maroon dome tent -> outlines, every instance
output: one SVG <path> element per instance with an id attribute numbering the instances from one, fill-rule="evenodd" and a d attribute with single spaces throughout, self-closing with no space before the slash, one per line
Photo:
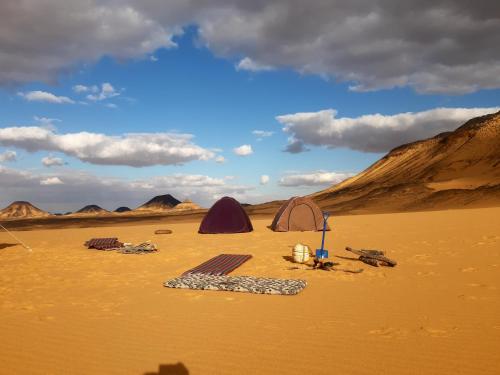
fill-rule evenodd
<path id="1" fill-rule="evenodd" d="M 205 234 L 226 233 L 240 233 L 253 231 L 253 227 L 247 214 L 238 201 L 230 197 L 223 197 L 213 205 L 203 219 L 200 225 L 199 233 Z"/>

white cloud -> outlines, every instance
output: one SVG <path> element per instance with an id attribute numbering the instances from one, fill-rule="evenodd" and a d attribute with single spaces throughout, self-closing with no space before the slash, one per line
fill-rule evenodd
<path id="1" fill-rule="evenodd" d="M 15 200 L 27 200 L 44 209 L 64 211 L 79 209 L 87 204 L 97 204 L 105 208 L 110 209 L 125 205 L 132 208 L 136 207 L 157 195 L 169 193 L 181 200 L 188 198 L 208 208 L 218 197 L 229 195 L 245 201 L 249 198 L 255 199 L 253 192 L 256 187 L 233 184 L 223 178 L 218 178 L 202 175 L 179 174 L 163 176 L 155 176 L 147 179 L 132 181 L 110 177 L 96 176 L 92 174 L 76 170 L 59 169 L 57 176 L 52 174 L 40 174 L 28 171 L 10 169 L 0 166 L 0 204 L 5 206 Z"/>
<path id="2" fill-rule="evenodd" d="M 155 62 L 159 61 L 159 60 L 156 56 L 152 55 L 151 57 L 150 55 L 150 61 Z"/>
<path id="3" fill-rule="evenodd" d="M 216 163 L 222 164 L 226 162 L 226 159 L 222 156 L 220 155 L 216 157 L 215 160 Z"/>
<path id="4" fill-rule="evenodd" d="M 321 171 L 315 171 L 317 172 L 295 173 L 286 175 L 280 178 L 278 182 L 280 186 L 292 187 L 303 186 L 323 186 L 335 184 L 339 183 L 347 178 L 348 178 L 354 175 L 350 173 L 344 173 Z"/>
<path id="5" fill-rule="evenodd" d="M 260 63 L 248 57 L 244 57 L 246 58 L 241 59 L 236 66 L 236 70 L 241 71 L 239 70 L 253 71 L 251 72 L 265 71 L 269 71 L 274 69 L 272 66 Z"/>
<path id="6" fill-rule="evenodd" d="M 87 99 L 93 101 L 99 101 L 108 99 L 114 97 L 118 96 L 121 94 L 109 83 L 103 83 L 100 90 L 94 94 L 90 94 L 86 96 Z"/>
<path id="7" fill-rule="evenodd" d="M 349 81 L 353 90 L 366 91 L 403 86 L 409 86 L 420 92 L 431 93 L 467 93 L 486 88 L 500 88 L 500 50 L 492 51 L 491 46 L 500 44 L 500 23 L 492 19 L 491 14 L 499 14 L 500 8 L 496 0 L 484 0 L 479 8 L 473 2 L 440 0 L 426 2 L 424 7 L 418 0 L 406 1 L 402 7 L 400 0 L 377 0 L 369 2 L 330 0 L 313 0 L 306 2 L 299 0 L 277 0 L 270 2 L 252 2 L 252 7 L 246 2 L 235 2 L 232 6 L 218 9 L 215 5 L 207 5 L 212 9 L 199 17 L 201 38 L 211 50 L 222 57 L 247 56 L 249 70 L 253 67 L 252 61 L 258 61 L 258 65 L 291 68 L 302 73 L 312 73 L 339 81 Z"/>
<path id="8" fill-rule="evenodd" d="M 39 123 L 46 126 L 52 126 L 54 122 L 61 122 L 61 120 L 56 118 L 50 118 L 44 117 L 34 116 L 34 120 Z"/>
<path id="9" fill-rule="evenodd" d="M 262 185 L 266 185 L 269 181 L 270 179 L 268 175 L 261 175 L 260 180 L 260 184 Z"/>
<path id="10" fill-rule="evenodd" d="M 79 84 L 74 86 L 73 87 L 73 91 L 77 93 L 84 93 L 91 92 L 95 93 L 99 91 L 98 87 L 96 85 L 90 86 L 88 86 Z"/>
<path id="11" fill-rule="evenodd" d="M 391 115 L 372 114 L 353 118 L 336 118 L 337 111 L 332 109 L 315 112 L 290 114 L 275 117 L 283 126 L 283 131 L 291 136 L 286 151 L 293 153 L 305 151 L 305 144 L 335 148 L 345 147 L 366 152 L 386 152 L 393 148 L 403 144 L 434 136 L 442 132 L 454 130 L 468 120 L 474 117 L 499 111 L 500 107 L 493 107 L 489 108 L 440 108 L 419 112 L 410 112 Z"/>
<path id="12" fill-rule="evenodd" d="M 496 17 L 500 10 L 497 0 L 482 0 L 480 6 L 470 1 L 435 0 L 431 2 L 411 1 L 390 0 L 358 1 L 325 0 L 223 1 L 135 1 L 91 0 L 85 1 L 25 0 L 0 2 L 0 52 L 0 84 L 5 86 L 35 81 L 54 82 L 60 74 L 83 63 L 92 63 L 105 56 L 123 60 L 151 56 L 157 49 L 176 47 L 172 37 L 182 34 L 184 26 L 195 25 L 199 28 L 199 38 L 214 54 L 231 59 L 242 58 L 236 68 L 255 71 L 281 67 L 350 83 L 353 90 L 363 91 L 407 85 L 421 92 L 465 93 L 483 89 L 500 87 L 500 49 L 491 47 L 500 44 L 500 24 Z"/>
<path id="13" fill-rule="evenodd" d="M 69 156 L 75 157 L 85 162 L 103 165 L 124 165 L 138 167 L 157 165 L 172 165 L 181 164 L 195 160 L 208 160 L 215 156 L 213 152 L 197 145 L 192 142 L 193 136 L 189 134 L 163 133 L 134 133 L 117 136 L 110 136 L 102 134 L 86 132 L 59 134 L 53 130 L 40 127 L 12 127 L 8 128 L 0 128 L 0 145 L 16 147 L 32 152 L 44 150 L 61 152 Z"/>
<path id="14" fill-rule="evenodd" d="M 150 179 L 148 183 L 157 188 L 163 188 L 186 187 L 205 187 L 224 186 L 225 184 L 224 179 L 210 177 L 205 175 L 175 174 L 174 175 L 164 176 L 157 176 Z M 141 181 L 134 183 L 143 183 Z"/>
<path id="15" fill-rule="evenodd" d="M 9 162 L 16 161 L 17 159 L 17 154 L 15 151 L 11 151 L 9 150 L 2 153 L 0 153 L 0 163 L 5 162 Z"/>
<path id="16" fill-rule="evenodd" d="M 255 130 L 254 131 L 253 129 L 252 134 L 256 136 L 259 141 L 263 139 L 264 138 L 272 136 L 274 133 L 273 131 Z"/>
<path id="17" fill-rule="evenodd" d="M 241 156 L 247 156 L 252 154 L 253 152 L 251 145 L 243 145 L 233 149 L 233 151 L 236 155 Z"/>
<path id="18" fill-rule="evenodd" d="M 155 10 L 150 16 L 140 9 L 142 5 L 131 1 L 118 2 L 107 0 L 91 0 L 85 1 L 27 0 L 22 2 L 10 1 L 0 1 L 0 50 L 2 54 L 0 60 L 0 84 L 5 85 L 39 81 L 54 83 L 60 74 L 83 63 L 95 62 L 105 55 L 120 59 L 132 59 L 151 54 L 159 48 L 171 48 L 176 46 L 171 37 L 183 33 L 177 22 L 176 4 L 163 4 L 161 8 L 170 8 L 170 20 L 154 18 Z"/>
<path id="19" fill-rule="evenodd" d="M 65 163 L 63 159 L 58 157 L 54 157 L 50 155 L 49 156 L 43 157 L 41 161 L 42 161 L 42 164 L 46 167 L 58 166 L 62 166 L 66 164 Z"/>
<path id="20" fill-rule="evenodd" d="M 44 102 L 56 104 L 74 104 L 73 100 L 65 96 L 57 96 L 49 92 L 37 90 L 35 91 L 31 91 L 26 93 L 20 92 L 17 94 L 25 99 L 25 100 L 29 101 Z"/>
<path id="21" fill-rule="evenodd" d="M 59 185 L 64 184 L 59 177 L 48 177 L 46 178 L 45 178 L 40 181 L 40 185 L 48 186 L 53 185 Z"/>
<path id="22" fill-rule="evenodd" d="M 111 109 L 115 109 L 119 107 L 116 104 L 112 103 L 107 103 L 105 104 L 104 105 L 104 106 Z"/>

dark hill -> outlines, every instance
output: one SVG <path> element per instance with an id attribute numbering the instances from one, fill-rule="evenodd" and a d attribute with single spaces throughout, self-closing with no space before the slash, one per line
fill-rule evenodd
<path id="1" fill-rule="evenodd" d="M 159 211 L 168 210 L 173 208 L 181 202 L 169 194 L 164 195 L 160 195 L 153 198 L 147 202 L 136 209 L 137 210 Z"/>

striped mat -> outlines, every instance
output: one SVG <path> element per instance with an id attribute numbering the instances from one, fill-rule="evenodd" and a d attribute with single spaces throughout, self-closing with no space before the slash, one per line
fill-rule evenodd
<path id="1" fill-rule="evenodd" d="M 85 246 L 86 246 L 90 249 L 92 248 L 100 250 L 112 249 L 121 247 L 124 245 L 120 242 L 119 242 L 117 238 L 93 238 L 86 242 L 85 241 Z"/>
<path id="2" fill-rule="evenodd" d="M 183 273 L 183 276 L 193 274 L 203 274 L 208 275 L 219 276 L 226 275 L 231 272 L 250 259 L 251 259 L 252 255 L 225 254 L 221 254 L 203 263 L 198 266 Z"/>

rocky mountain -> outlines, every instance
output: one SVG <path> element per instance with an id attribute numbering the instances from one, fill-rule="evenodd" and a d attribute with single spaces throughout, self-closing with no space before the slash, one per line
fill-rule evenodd
<path id="1" fill-rule="evenodd" d="M 182 202 L 178 204 L 175 206 L 175 210 L 183 210 L 187 211 L 190 210 L 194 210 L 201 209 L 201 207 L 195 203 L 188 199 L 187 199 Z"/>
<path id="2" fill-rule="evenodd" d="M 123 207 L 118 207 L 114 212 L 118 213 L 122 213 L 131 211 L 132 210 L 128 207 L 122 206 Z"/>
<path id="3" fill-rule="evenodd" d="M 106 210 L 97 205 L 88 205 L 75 212 L 77 214 L 90 214 L 88 215 L 97 214 L 102 214 L 110 212 Z"/>
<path id="4" fill-rule="evenodd" d="M 439 134 L 432 138 L 415 142 L 397 147 L 361 173 L 339 184 L 310 196 L 323 208 L 334 212 L 353 213 L 389 212 L 424 210 L 435 210 L 471 207 L 484 207 L 500 205 L 500 112 L 469 120 L 455 131 Z"/>
<path id="5" fill-rule="evenodd" d="M 50 216 L 50 214 L 36 207 L 30 203 L 25 201 L 16 201 L 0 211 L 0 218 L 5 219 L 11 219 L 34 218 L 45 217 Z"/>
<path id="6" fill-rule="evenodd" d="M 136 209 L 136 210 L 141 211 L 160 211 L 169 210 L 177 206 L 181 202 L 169 194 L 164 195 L 160 195 L 153 198 L 147 202 Z"/>

